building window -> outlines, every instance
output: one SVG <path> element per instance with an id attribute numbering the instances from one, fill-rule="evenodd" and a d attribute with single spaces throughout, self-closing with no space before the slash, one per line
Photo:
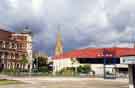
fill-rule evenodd
<path id="1" fill-rule="evenodd" d="M 8 64 L 8 68 L 10 68 L 10 64 Z"/>
<path id="2" fill-rule="evenodd" d="M 9 42 L 9 47 L 11 50 L 12 46 L 12 42 Z"/>
<path id="3" fill-rule="evenodd" d="M 2 40 L 1 42 L 0 40 L 0 48 L 2 48 L 3 44 Z"/>
<path id="4" fill-rule="evenodd" d="M 13 64 L 11 62 L 10 67 L 11 68 L 13 68 Z"/>
<path id="5" fill-rule="evenodd" d="M 4 68 L 4 64 L 3 63 L 1 68 L 3 69 Z"/>
<path id="6" fill-rule="evenodd" d="M 19 68 L 19 64 L 17 64 L 17 68 Z"/>
<path id="7" fill-rule="evenodd" d="M 5 41 L 2 41 L 2 48 L 5 48 Z"/>

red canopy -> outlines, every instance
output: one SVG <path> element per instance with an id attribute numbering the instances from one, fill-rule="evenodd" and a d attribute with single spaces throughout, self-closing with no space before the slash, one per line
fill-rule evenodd
<path id="1" fill-rule="evenodd" d="M 72 58 L 103 58 L 104 56 L 107 57 L 119 57 L 117 58 L 124 56 L 135 56 L 135 48 L 122 48 L 115 47 L 111 48 L 91 48 L 81 49 L 75 50 L 68 52 L 66 52 L 58 56 L 54 56 L 53 59 L 57 59 Z"/>

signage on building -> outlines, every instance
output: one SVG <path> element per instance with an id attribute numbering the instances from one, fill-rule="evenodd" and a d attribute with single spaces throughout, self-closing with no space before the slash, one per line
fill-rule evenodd
<path id="1" fill-rule="evenodd" d="M 121 57 L 120 59 L 120 63 L 123 64 L 135 64 L 135 56 L 128 56 L 126 57 Z"/>

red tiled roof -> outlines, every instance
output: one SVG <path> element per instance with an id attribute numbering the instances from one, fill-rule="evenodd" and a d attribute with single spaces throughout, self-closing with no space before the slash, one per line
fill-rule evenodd
<path id="1" fill-rule="evenodd" d="M 102 58 L 106 55 L 108 57 L 116 57 L 127 56 L 131 56 L 135 55 L 135 48 L 120 48 L 115 47 L 111 48 L 91 48 L 81 49 L 75 50 L 68 52 L 63 53 L 62 55 L 52 57 L 55 59 L 71 58 Z"/>

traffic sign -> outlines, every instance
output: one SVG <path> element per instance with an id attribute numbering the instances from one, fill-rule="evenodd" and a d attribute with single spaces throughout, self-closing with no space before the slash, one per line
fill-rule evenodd
<path id="1" fill-rule="evenodd" d="M 135 64 L 135 56 L 128 56 L 126 57 L 121 57 L 120 59 L 120 63 L 123 64 Z"/>

